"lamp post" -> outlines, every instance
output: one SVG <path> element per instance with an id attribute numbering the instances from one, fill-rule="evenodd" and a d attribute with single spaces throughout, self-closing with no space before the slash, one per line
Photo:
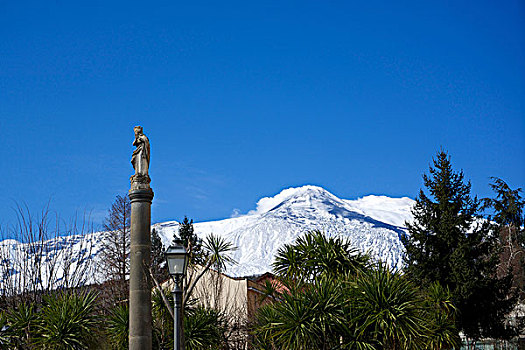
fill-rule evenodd
<path id="1" fill-rule="evenodd" d="M 182 296 L 183 288 L 182 290 L 183 278 L 186 273 L 188 259 L 188 255 L 186 249 L 182 244 L 182 240 L 176 239 L 173 245 L 170 246 L 165 253 L 165 256 L 167 261 L 169 273 L 173 278 L 174 282 L 174 288 L 172 292 L 174 299 L 174 350 L 181 350 L 181 340 L 182 318 L 181 314 L 182 300 Z"/>

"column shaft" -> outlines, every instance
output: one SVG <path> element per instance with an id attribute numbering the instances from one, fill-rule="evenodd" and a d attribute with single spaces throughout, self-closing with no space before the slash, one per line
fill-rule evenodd
<path id="1" fill-rule="evenodd" d="M 152 347 L 152 327 L 151 304 L 151 286 L 148 269 L 150 265 L 151 245 L 150 235 L 151 217 L 151 203 L 153 196 L 153 191 L 150 189 L 138 189 L 129 191 L 131 203 L 131 236 L 130 259 L 130 280 L 129 305 L 130 309 L 129 330 L 129 349 L 134 350 L 150 350 Z"/>

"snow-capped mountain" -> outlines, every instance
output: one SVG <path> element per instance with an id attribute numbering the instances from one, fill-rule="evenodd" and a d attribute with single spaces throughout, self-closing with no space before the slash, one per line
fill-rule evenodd
<path id="1" fill-rule="evenodd" d="M 195 232 L 202 237 L 212 233 L 220 236 L 231 242 L 239 249 L 233 255 L 238 264 L 229 268 L 227 274 L 234 276 L 243 276 L 263 273 L 271 270 L 271 263 L 279 248 L 284 244 L 293 242 L 297 237 L 309 230 L 318 229 L 330 235 L 340 235 L 349 237 L 352 243 L 363 251 L 369 252 L 373 258 L 382 260 L 395 268 L 401 268 L 404 249 L 399 237 L 405 233 L 404 222 L 412 219 L 410 210 L 414 202 L 411 198 L 391 198 L 383 196 L 368 196 L 355 200 L 342 200 L 319 186 L 305 186 L 286 189 L 273 197 L 262 198 L 257 204 L 257 208 L 245 215 L 218 221 L 204 222 L 194 224 Z M 161 236 L 165 245 L 169 244 L 173 236 L 178 230 L 178 222 L 167 222 L 153 225 Z"/>
<path id="2" fill-rule="evenodd" d="M 239 263 L 228 268 L 226 273 L 233 276 L 244 276 L 264 273 L 271 270 L 271 264 L 279 248 L 284 244 L 293 242 L 296 238 L 309 230 L 318 229 L 330 235 L 340 235 L 348 237 L 355 246 L 395 268 L 401 268 L 404 249 L 399 237 L 405 233 L 404 222 L 412 220 L 410 210 L 415 202 L 409 198 L 391 198 L 383 196 L 368 196 L 354 200 L 342 200 L 319 186 L 304 186 L 284 190 L 272 197 L 266 197 L 259 200 L 255 209 L 244 215 L 217 221 L 194 223 L 195 232 L 202 237 L 211 233 L 221 236 L 238 248 L 232 256 Z M 58 267 L 49 272 L 39 270 L 37 276 L 31 268 L 34 264 L 35 256 L 26 245 L 13 240 L 0 241 L 0 289 L 6 288 L 10 285 L 23 285 L 11 282 L 20 281 L 20 276 L 30 274 L 26 279 L 41 279 L 43 289 L 47 286 L 59 286 L 69 275 L 63 271 L 82 270 L 86 262 L 91 262 L 90 266 L 96 266 L 102 250 L 103 242 L 108 232 L 98 232 L 83 236 L 76 235 L 58 238 L 52 241 L 42 242 L 42 260 L 51 260 L 56 261 L 64 259 L 66 263 L 48 265 Z M 153 224 L 166 247 L 170 244 L 179 226 L 177 221 Z M 84 283 L 102 282 L 103 276 L 96 273 L 96 269 L 88 268 L 80 275 L 85 277 Z"/>

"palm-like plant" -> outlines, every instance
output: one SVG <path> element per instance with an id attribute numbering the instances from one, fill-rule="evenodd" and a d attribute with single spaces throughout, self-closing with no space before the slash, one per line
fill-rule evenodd
<path id="1" fill-rule="evenodd" d="M 254 331 L 254 347 L 260 349 L 305 349 L 368 349 L 447 349 L 457 345 L 453 318 L 455 311 L 449 296 L 437 287 L 427 295 L 399 272 L 392 271 L 383 264 L 371 265 L 367 256 L 358 254 L 345 239 L 327 237 L 319 231 L 313 231 L 300 238 L 293 244 L 286 245 L 279 250 L 274 266 L 287 292 L 278 293 L 274 303 L 262 307 L 257 313 Z"/>
<path id="2" fill-rule="evenodd" d="M 110 341 L 111 347 L 115 349 L 121 350 L 128 349 L 129 319 L 129 304 L 120 304 L 113 309 L 109 315 L 107 323 L 107 328 L 106 332 Z"/>
<path id="3" fill-rule="evenodd" d="M 423 300 L 417 288 L 404 276 L 398 272 L 394 272 L 382 264 L 378 264 L 377 268 L 372 269 L 356 278 L 352 285 L 351 299 L 347 301 L 347 306 L 353 315 L 353 320 L 359 335 L 372 339 L 383 349 L 419 349 L 424 348 L 424 342 L 428 336 L 429 332 L 424 314 Z"/>
<path id="4" fill-rule="evenodd" d="M 276 349 L 288 349 L 292 350 L 299 349 L 332 349 L 341 343 L 342 331 L 345 327 L 346 319 L 342 306 L 345 299 L 343 286 L 339 281 L 325 277 L 311 284 L 307 284 L 290 286 L 289 292 L 281 295 L 281 302 L 264 306 L 257 315 L 256 342 L 259 347 L 270 346 Z"/>
<path id="5" fill-rule="evenodd" d="M 459 348 L 461 344 L 461 340 L 455 322 L 457 313 L 457 309 L 451 300 L 453 296 L 447 288 L 443 287 L 437 282 L 433 282 L 427 290 L 425 304 L 427 311 L 427 316 L 431 329 L 426 348 L 434 350 Z"/>
<path id="6" fill-rule="evenodd" d="M 225 270 L 226 267 L 231 264 L 235 264 L 235 261 L 230 254 L 237 249 L 232 243 L 219 236 L 211 234 L 205 238 L 203 246 L 205 252 L 206 258 L 206 264 L 210 264 L 214 269 L 220 272 Z"/>
<path id="7" fill-rule="evenodd" d="M 30 348 L 32 342 L 37 332 L 38 318 L 34 304 L 26 302 L 21 302 L 15 309 L 11 309 L 6 315 L 5 320 L 6 336 L 10 336 L 13 345 L 20 349 Z"/>
<path id="8" fill-rule="evenodd" d="M 295 280 L 311 281 L 322 275 L 330 276 L 332 277 L 350 273 L 354 274 L 367 266 L 369 257 L 360 253 L 355 247 L 353 247 L 348 239 L 341 237 L 329 237 L 318 229 L 307 233 L 300 237 L 292 244 L 287 244 L 283 247 L 279 249 L 273 265 L 274 271 L 281 276 Z"/>
<path id="9" fill-rule="evenodd" d="M 9 327 L 10 327 L 8 322 L 6 313 L 4 311 L 0 311 L 0 349 L 6 349 L 10 347 L 11 345 L 11 337 L 9 333 Z"/>
<path id="10" fill-rule="evenodd" d="M 190 299 L 185 307 L 183 323 L 184 339 L 186 350 L 190 350 L 221 349 L 224 342 L 224 335 L 226 323 L 226 319 L 220 311 L 202 306 L 197 304 L 195 299 Z M 173 348 L 173 317 L 162 298 L 159 291 L 155 290 L 152 295 L 152 306 L 154 341 L 154 348 Z M 173 303 L 173 295 L 164 291 L 169 303 Z"/>
<path id="11" fill-rule="evenodd" d="M 40 315 L 40 321 L 38 324 L 38 334 L 35 338 L 35 343 L 45 349 L 85 349 L 96 342 L 96 334 L 98 323 L 98 318 L 94 311 L 96 298 L 96 294 L 89 292 L 73 293 L 75 292 L 61 292 L 54 295 L 49 295 L 44 297 L 44 303 Z"/>
<path id="12" fill-rule="evenodd" d="M 211 234 L 205 238 L 202 251 L 203 256 L 199 259 L 203 264 L 200 269 L 195 269 L 195 266 L 189 266 L 184 283 L 183 309 L 186 305 L 191 299 L 193 291 L 200 279 L 212 268 L 219 272 L 224 271 L 228 265 L 237 263 L 230 254 L 237 249 L 232 243 L 219 236 Z"/>
<path id="13" fill-rule="evenodd" d="M 431 350 L 443 350 L 460 348 L 461 344 L 461 340 L 457 329 L 455 323 L 453 322 L 443 314 L 437 314 L 432 317 L 430 324 L 432 328 L 425 348 Z"/>
<path id="14" fill-rule="evenodd" d="M 201 306 L 197 306 L 197 307 L 190 309 L 185 316 L 184 321 L 184 329 L 185 345 L 187 350 L 203 350 L 208 349 L 210 350 L 221 349 L 224 341 L 224 320 L 223 316 L 219 311 Z"/>
<path id="15" fill-rule="evenodd" d="M 152 305 L 153 327 L 153 333 L 154 337 L 153 341 L 154 348 L 173 348 L 173 333 L 174 321 L 172 311 L 168 309 L 168 305 L 173 305 L 173 294 L 169 293 L 167 289 L 163 289 L 162 293 L 159 289 L 155 289 L 152 294 Z M 166 300 L 163 299 L 165 296 Z"/>

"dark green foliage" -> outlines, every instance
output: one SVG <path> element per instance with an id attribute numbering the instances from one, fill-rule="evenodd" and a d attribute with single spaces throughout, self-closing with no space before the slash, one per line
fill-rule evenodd
<path id="1" fill-rule="evenodd" d="M 5 314 L 0 315 L 0 336 L 1 348 L 12 349 L 78 349 L 97 348 L 102 337 L 98 337 L 100 319 L 95 312 L 96 294 L 89 292 L 58 291 L 42 297 L 43 303 L 38 305 L 22 302 L 15 308 L 11 309 Z"/>
<path id="2" fill-rule="evenodd" d="M 421 189 L 412 212 L 415 219 L 413 223 L 407 223 L 409 235 L 402 238 L 406 251 L 407 274 L 419 285 L 429 286 L 436 281 L 451 291 L 453 300 L 459 311 L 457 320 L 459 328 L 464 331 L 467 337 L 477 339 L 481 337 L 500 337 L 508 334 L 503 324 L 505 315 L 512 308 L 514 301 L 506 297 L 511 283 L 509 278 L 496 279 L 499 247 L 497 239 L 489 222 L 480 218 L 481 203 L 477 198 L 470 195 L 471 182 L 465 182 L 463 172 L 454 172 L 447 154 L 443 150 L 437 154 L 430 169 L 430 175 L 423 175 L 424 184 L 430 197 Z"/>
<path id="3" fill-rule="evenodd" d="M 126 302 L 126 304 L 121 304 L 115 307 L 108 316 L 106 332 L 112 349 L 121 350 L 128 349 L 129 333 L 129 306 Z"/>
<path id="4" fill-rule="evenodd" d="M 457 248 L 462 245 L 467 247 L 467 233 L 473 224 L 479 204 L 477 200 L 470 197 L 470 183 L 465 184 L 463 172 L 453 173 L 449 158 L 446 153 L 440 152 L 434 162 L 434 167 L 430 167 L 430 175 L 423 175 L 424 184 L 431 196 L 435 198 L 435 203 L 421 189 L 413 210 L 414 223 L 406 223 L 410 235 L 402 240 L 407 251 L 406 258 L 407 270 L 413 279 L 420 283 L 429 284 L 435 280 L 445 285 L 450 285 L 455 280 L 456 261 L 461 259 L 461 254 L 466 252 Z M 479 235 L 488 236 L 488 226 L 485 225 L 475 231 L 484 230 Z M 485 251 L 490 247 L 486 246 Z"/>
<path id="5" fill-rule="evenodd" d="M 184 338 L 186 346 L 186 350 L 222 349 L 225 341 L 224 335 L 226 324 L 226 319 L 220 311 L 205 307 L 200 305 L 193 304 L 187 306 L 184 311 Z M 164 302 L 159 291 L 155 290 L 152 296 L 152 304 L 154 347 L 160 349 L 164 348 L 169 349 L 173 348 L 173 319 Z M 169 305 L 173 305 L 173 294 L 164 289 Z"/>
<path id="6" fill-rule="evenodd" d="M 403 276 L 396 272 L 391 271 L 380 263 L 377 268 L 373 269 L 355 279 L 355 286 L 351 298 L 348 302 L 355 313 L 354 319 L 360 334 L 366 334 L 383 349 L 422 348 L 429 334 L 428 323 L 426 319 L 421 296 L 417 288 Z"/>
<path id="7" fill-rule="evenodd" d="M 460 347 L 460 339 L 455 325 L 455 321 L 457 314 L 457 309 L 452 302 L 452 296 L 449 290 L 443 287 L 438 283 L 434 281 L 426 291 L 424 306 L 427 311 L 427 316 L 429 320 L 429 336 L 425 348 L 435 350 L 451 349 Z"/>
<path id="8" fill-rule="evenodd" d="M 202 265 L 205 258 L 202 247 L 203 241 L 195 234 L 193 224 L 193 219 L 190 220 L 185 216 L 183 221 L 180 224 L 178 232 L 178 236 L 175 236 L 174 239 L 178 238 L 182 240 L 182 244 L 186 247 L 190 258 L 190 264 L 198 264 Z"/>
<path id="9" fill-rule="evenodd" d="M 201 306 L 200 306 L 187 310 L 184 319 L 184 334 L 186 350 L 203 350 L 208 349 L 210 350 L 221 349 L 224 342 L 225 321 L 222 315 L 219 311 Z"/>
<path id="10" fill-rule="evenodd" d="M 97 342 L 97 329 L 99 320 L 94 311 L 95 306 L 96 294 L 89 292 L 84 292 L 76 293 L 68 291 L 66 292 L 59 292 L 58 294 L 44 297 L 44 304 L 39 314 L 38 330 L 38 334 L 35 338 L 35 343 L 43 348 L 60 349 L 85 349 Z"/>
<path id="11" fill-rule="evenodd" d="M 39 321 L 35 306 L 34 304 L 26 302 L 21 302 L 16 308 L 8 311 L 5 319 L 8 330 L 5 335 L 11 339 L 10 343 L 11 345 L 21 349 L 26 349 L 30 348 L 34 338 L 37 333 L 37 328 Z"/>
<path id="12" fill-rule="evenodd" d="M 154 348 L 164 349 L 163 348 L 169 349 L 173 348 L 173 318 L 166 305 L 159 290 L 154 288 L 152 295 L 152 305 L 153 327 L 153 338 Z M 173 304 L 173 294 L 166 289 L 162 290 L 166 297 L 171 308 Z"/>
<path id="13" fill-rule="evenodd" d="M 485 199 L 485 205 L 493 208 L 495 212 L 493 219 L 498 225 L 508 226 L 512 225 L 519 228 L 524 224 L 525 218 L 523 214 L 523 210 L 525 202 L 520 194 L 523 190 L 520 188 L 514 190 L 509 187 L 506 182 L 499 178 L 492 177 L 492 182 L 490 185 L 493 190 L 496 194 L 496 198 L 492 199 Z"/>
<path id="14" fill-rule="evenodd" d="M 295 243 L 286 245 L 278 250 L 273 267 L 275 272 L 284 277 L 296 280 L 310 281 L 321 275 L 333 276 L 348 273 L 355 273 L 361 270 L 367 266 L 369 258 L 361 253 L 350 244 L 349 240 L 341 237 L 329 237 L 317 229 L 298 238 Z"/>
<path id="15" fill-rule="evenodd" d="M 522 192 L 521 188 L 514 190 L 509 187 L 504 181 L 498 178 L 492 178 L 493 182 L 491 186 L 497 197 L 493 199 L 485 198 L 485 208 L 492 208 L 494 211 L 494 215 L 491 219 L 495 221 L 500 234 L 500 239 L 503 246 L 503 251 L 501 257 L 502 269 L 512 270 L 516 284 L 515 287 L 523 289 L 525 282 L 524 270 L 525 256 L 525 231 L 523 226 L 525 222 L 525 217 L 523 213 L 525 202 L 520 194 Z"/>
<path id="16" fill-rule="evenodd" d="M 500 254 L 500 265 L 498 269 L 498 275 L 503 276 L 509 273 L 513 276 L 513 282 L 512 287 L 522 303 L 525 299 L 525 231 L 523 227 L 525 221 L 525 217 L 523 213 L 525 202 L 521 196 L 522 190 L 519 188 L 514 190 L 509 187 L 506 182 L 501 179 L 493 177 L 490 185 L 497 197 L 491 199 L 485 198 L 485 208 L 493 208 L 494 214 L 491 218 L 496 224 L 495 231 L 499 233 L 499 238 L 502 246 L 502 250 Z"/>
<path id="17" fill-rule="evenodd" d="M 152 229 L 151 234 L 151 267 L 153 275 L 157 281 L 162 282 L 168 279 L 169 276 L 166 265 L 166 260 L 164 254 L 165 250 L 162 244 L 160 237 L 157 232 L 156 229 Z"/>
<path id="18" fill-rule="evenodd" d="M 342 284 L 332 279 L 323 278 L 318 281 L 298 287 L 291 286 L 290 292 L 282 295 L 278 303 L 266 305 L 260 309 L 257 316 L 255 332 L 258 348 L 264 348 L 263 343 L 267 348 L 284 349 L 303 349 L 308 350 L 331 349 L 339 343 L 346 321 L 345 311 L 342 306 L 346 302 Z"/>
<path id="19" fill-rule="evenodd" d="M 367 257 L 356 253 L 346 240 L 326 237 L 322 232 L 311 232 L 293 243 L 281 249 L 274 265 L 279 272 L 284 292 L 279 293 L 273 288 L 267 288 L 275 302 L 261 307 L 256 315 L 253 346 L 257 349 L 299 349 L 303 350 L 346 349 L 452 349 L 459 341 L 454 322 L 454 308 L 447 294 L 438 285 L 428 292 L 419 288 L 401 273 L 392 271 L 380 263 L 376 265 L 370 265 Z M 307 261 L 307 255 L 313 262 Z"/>
<path id="20" fill-rule="evenodd" d="M 441 299 L 445 308 L 440 308 L 439 303 L 426 295 L 404 276 L 397 272 L 393 272 L 381 265 L 348 278 L 334 279 L 324 277 L 298 287 L 293 287 L 281 295 L 279 302 L 263 306 L 258 313 L 254 330 L 255 338 L 255 347 L 259 349 L 357 349 L 450 349 L 459 344 L 458 333 L 454 325 L 453 316 L 446 314 L 450 299 Z"/>
<path id="21" fill-rule="evenodd" d="M 9 331 L 10 326 L 8 322 L 6 313 L 4 311 L 0 311 L 0 349 L 7 349 L 10 345 L 11 347 L 11 335 Z"/>
<path id="22" fill-rule="evenodd" d="M 17 307 L 9 312 L 8 315 L 9 326 L 14 344 L 20 348 L 31 348 L 34 338 L 37 334 L 37 328 L 39 320 L 36 310 L 35 304 L 27 302 L 21 302 Z"/>

